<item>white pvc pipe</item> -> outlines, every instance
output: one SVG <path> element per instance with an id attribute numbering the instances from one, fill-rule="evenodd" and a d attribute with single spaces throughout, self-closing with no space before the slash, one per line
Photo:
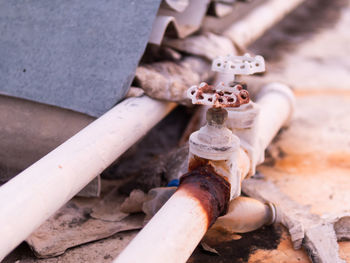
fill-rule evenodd
<path id="1" fill-rule="evenodd" d="M 272 211 L 269 205 L 255 199 L 249 197 L 239 196 L 230 202 L 228 207 L 227 214 L 223 216 L 218 218 L 213 227 L 220 231 L 221 230 L 225 230 L 231 233 L 245 233 L 253 231 L 258 229 L 264 225 L 271 224 L 275 219 Z"/>
<path id="2" fill-rule="evenodd" d="M 61 145 L 8 182 L 0 187 L 0 261 L 13 249 L 26 238 L 49 217 L 76 194 L 86 185 L 114 161 L 175 107 L 174 103 L 161 102 L 145 96 L 144 97 L 127 99 L 116 106 Z"/>
<path id="3" fill-rule="evenodd" d="M 242 48 L 246 47 L 261 36 L 264 32 L 270 28 L 284 17 L 284 16 L 295 8 L 305 0 L 290 0 L 286 1 L 276 0 L 268 0 L 267 2 L 256 8 L 245 17 L 228 28 L 223 34 L 229 38 L 238 46 Z"/>
<path id="4" fill-rule="evenodd" d="M 150 221 L 113 262 L 116 263 L 169 263 L 186 262 L 207 230 L 208 224 L 208 220 L 205 212 L 198 201 L 192 197 L 185 191 L 179 189 L 165 204 Z"/>
<path id="5" fill-rule="evenodd" d="M 259 106 L 260 110 L 258 117 L 258 126 L 256 130 L 258 138 L 258 146 L 260 148 L 255 150 L 258 152 L 263 153 L 272 140 L 276 135 L 282 126 L 286 124 L 291 117 L 292 113 L 294 109 L 295 99 L 293 94 L 291 90 L 287 85 L 280 83 L 271 83 L 262 87 L 256 98 L 256 102 Z"/>

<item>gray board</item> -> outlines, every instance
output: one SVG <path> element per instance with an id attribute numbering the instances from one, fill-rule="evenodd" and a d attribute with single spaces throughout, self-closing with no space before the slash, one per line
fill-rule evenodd
<path id="1" fill-rule="evenodd" d="M 133 78 L 135 70 L 147 44 L 153 23 L 161 0 L 83 0 L 0 0 L 0 94 L 18 97 L 61 107 L 88 114 L 96 117 L 101 115 L 122 99 L 129 87 Z"/>

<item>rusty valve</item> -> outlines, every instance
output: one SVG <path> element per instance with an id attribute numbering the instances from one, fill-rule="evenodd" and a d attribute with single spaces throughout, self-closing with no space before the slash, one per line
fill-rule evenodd
<path id="1" fill-rule="evenodd" d="M 208 83 L 203 82 L 198 86 L 192 86 L 187 92 L 188 97 L 191 99 L 193 104 L 200 104 L 215 107 L 215 108 L 222 107 L 238 107 L 244 104 L 248 104 L 250 100 L 248 91 L 243 89 L 243 85 L 239 83 L 234 83 L 233 87 L 227 86 L 221 81 L 216 87 L 206 84 Z"/>
<path id="2" fill-rule="evenodd" d="M 188 89 L 187 94 L 192 101 L 193 104 L 201 104 L 217 108 L 220 107 L 230 107 L 235 108 L 244 104 L 248 104 L 250 100 L 248 91 L 243 88 L 245 85 L 235 81 L 235 75 L 248 75 L 265 71 L 265 62 L 262 56 L 251 57 L 248 53 L 243 56 L 237 56 L 229 55 L 225 57 L 219 57 L 212 61 L 212 70 L 218 72 L 218 75 L 221 80 L 215 87 L 202 82 L 199 86 L 195 85 Z"/>

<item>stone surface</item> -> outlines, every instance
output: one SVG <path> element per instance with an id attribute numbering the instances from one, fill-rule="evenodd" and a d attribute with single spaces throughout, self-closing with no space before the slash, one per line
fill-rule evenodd
<path id="1" fill-rule="evenodd" d="M 306 230 L 304 242 L 304 247 L 306 248 L 307 252 L 313 263 L 345 263 L 345 261 L 339 258 L 338 251 L 339 248 L 337 242 L 336 236 L 334 230 L 333 225 L 329 224 L 323 224 L 311 228 Z"/>

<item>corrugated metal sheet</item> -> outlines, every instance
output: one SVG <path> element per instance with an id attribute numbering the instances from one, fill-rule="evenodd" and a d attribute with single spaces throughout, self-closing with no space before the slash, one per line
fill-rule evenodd
<path id="1" fill-rule="evenodd" d="M 226 24 L 232 19 L 232 15 L 237 18 L 237 13 L 243 9 L 244 11 L 243 15 L 253 6 L 252 3 L 241 3 L 247 1 L 241 0 L 239 4 L 237 0 L 163 0 L 154 23 L 149 41 L 150 43 L 158 45 L 162 43 L 164 37 L 169 36 L 173 38 L 184 38 L 194 33 L 203 27 L 203 21 L 211 20 L 211 26 L 215 28 L 215 25 L 221 26 L 224 22 Z M 253 3 L 261 1 L 262 0 L 254 0 Z M 216 28 L 213 32 L 217 32 Z"/>
<path id="2" fill-rule="evenodd" d="M 149 42 L 155 44 L 160 44 L 167 30 L 171 29 L 174 36 L 181 38 L 183 38 L 191 34 L 200 28 L 200 26 L 204 17 L 207 12 L 210 0 L 191 0 L 183 11 L 179 12 L 174 9 L 166 8 L 162 7 L 159 9 L 157 17 L 153 24 L 152 32 L 150 36 Z"/>

